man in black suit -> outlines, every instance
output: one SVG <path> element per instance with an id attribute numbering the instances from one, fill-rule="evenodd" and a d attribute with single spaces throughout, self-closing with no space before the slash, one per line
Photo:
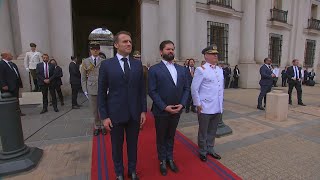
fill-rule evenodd
<path id="1" fill-rule="evenodd" d="M 232 72 L 230 71 L 232 71 L 229 64 L 225 64 L 228 65 L 224 68 L 223 68 L 225 83 L 225 89 L 229 88 L 230 81 L 231 75 Z"/>
<path id="2" fill-rule="evenodd" d="M 265 58 L 264 61 L 264 65 L 261 66 L 260 71 L 261 79 L 259 83 L 261 88 L 260 91 L 260 93 L 258 99 L 258 103 L 257 108 L 261 110 L 265 110 L 262 106 L 262 99 L 264 99 L 264 104 L 266 104 L 266 94 L 271 91 L 271 90 L 273 83 L 273 79 L 275 76 L 276 75 L 272 73 L 271 65 L 271 61 L 272 62 L 270 58 Z"/>
<path id="3" fill-rule="evenodd" d="M 137 147 L 139 131 L 142 127 L 146 120 L 147 102 L 144 84 L 143 69 L 141 61 L 128 56 L 132 50 L 132 45 L 131 34 L 125 31 L 121 31 L 115 35 L 114 46 L 117 50 L 116 56 L 108 60 L 103 61 L 99 70 L 98 85 L 98 105 L 100 117 L 103 121 L 104 127 L 111 133 L 112 153 L 112 157 L 114 165 L 114 169 L 118 180 L 124 179 L 123 154 L 123 149 L 124 137 L 126 137 L 128 160 L 128 177 L 134 180 L 138 180 L 139 178 L 136 173 L 137 155 Z"/>
<path id="4" fill-rule="evenodd" d="M 188 62 L 189 62 L 188 66 L 186 68 L 188 76 L 188 81 L 190 84 L 190 88 L 191 86 L 191 85 L 193 78 L 196 67 L 195 69 L 195 63 L 194 59 L 190 58 Z M 189 98 L 187 103 L 185 112 L 188 113 L 189 113 L 190 109 L 190 105 L 191 106 L 191 110 L 192 112 L 196 112 L 195 106 L 193 105 L 192 96 L 191 98 L 191 94 L 190 92 Z"/>
<path id="5" fill-rule="evenodd" d="M 287 72 L 288 82 L 289 86 L 288 90 L 289 98 L 289 104 L 292 105 L 292 93 L 293 87 L 295 87 L 297 91 L 297 93 L 298 105 L 305 106 L 306 106 L 302 101 L 302 89 L 301 84 L 302 78 L 301 67 L 299 67 L 299 61 L 298 59 L 294 59 L 292 62 L 293 66 L 288 67 Z"/>
<path id="6" fill-rule="evenodd" d="M 43 97 L 43 110 L 39 113 L 42 114 L 48 112 L 48 89 L 50 92 L 50 94 L 52 98 L 52 104 L 55 112 L 58 112 L 56 95 L 54 87 L 55 81 L 54 83 L 55 78 L 54 69 L 55 71 L 55 66 L 52 64 L 48 63 L 49 59 L 49 58 L 48 54 L 44 54 L 42 55 L 43 61 L 42 63 L 38 63 L 36 69 L 37 78 L 39 87 L 40 87 Z"/>
<path id="7" fill-rule="evenodd" d="M 81 89 L 81 74 L 79 68 L 79 64 L 77 63 L 77 59 L 75 56 L 71 56 L 71 60 L 72 60 L 69 65 L 70 81 L 72 92 L 72 109 L 79 109 L 80 107 L 80 106 L 77 101 L 77 97 L 79 92 Z"/>
<path id="8" fill-rule="evenodd" d="M 1 53 L 0 68 L 0 85 L 1 91 L 2 93 L 7 92 L 9 92 L 14 96 L 18 98 L 19 98 L 19 88 L 21 88 L 23 87 L 20 75 L 18 68 L 15 63 L 14 63 L 10 61 L 14 58 L 13 57 L 10 52 L 5 52 Z M 20 112 L 20 116 L 24 116 L 26 115 L 21 112 L 20 106 L 18 106 L 18 111 Z"/>
<path id="9" fill-rule="evenodd" d="M 174 63 L 174 53 L 175 47 L 173 41 L 167 40 L 160 43 L 160 53 L 162 57 L 162 61 L 149 69 L 148 90 L 149 95 L 153 101 L 152 110 L 155 120 L 157 143 L 158 158 L 160 162 L 160 173 L 164 176 L 166 176 L 167 172 L 166 164 L 168 163 L 170 169 L 174 172 L 178 172 L 178 168 L 174 161 L 173 153 L 175 132 L 179 121 L 182 110 L 186 106 L 190 93 L 190 83 L 189 83 L 185 67 L 179 65 Z"/>

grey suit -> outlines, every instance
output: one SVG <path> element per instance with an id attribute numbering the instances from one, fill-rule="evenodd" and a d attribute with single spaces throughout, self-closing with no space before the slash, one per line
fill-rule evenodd
<path id="1" fill-rule="evenodd" d="M 96 66 L 94 65 L 94 61 L 91 56 L 82 61 L 81 70 L 81 83 L 83 91 L 83 92 L 87 92 L 89 97 L 90 107 L 93 113 L 94 119 L 94 125 L 96 129 L 102 128 L 102 124 L 98 114 L 97 100 L 98 88 L 98 79 L 101 62 L 105 60 L 99 57 L 96 58 Z"/>

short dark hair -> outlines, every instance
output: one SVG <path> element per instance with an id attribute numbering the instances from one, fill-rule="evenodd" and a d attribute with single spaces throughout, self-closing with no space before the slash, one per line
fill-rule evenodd
<path id="1" fill-rule="evenodd" d="M 265 58 L 264 61 L 265 64 L 266 62 L 266 61 L 270 59 L 271 60 L 270 58 Z"/>
<path id="2" fill-rule="evenodd" d="M 189 60 L 189 64 L 191 60 L 192 61 L 195 63 L 195 60 L 192 58 L 190 58 Z"/>
<path id="3" fill-rule="evenodd" d="M 294 59 L 293 58 L 292 63 L 296 63 L 294 62 L 298 61 L 298 59 Z"/>
<path id="4" fill-rule="evenodd" d="M 41 56 L 45 56 L 49 57 L 49 55 L 45 53 Z"/>
<path id="5" fill-rule="evenodd" d="M 159 49 L 162 51 L 167 44 L 172 44 L 174 47 L 174 43 L 170 40 L 164 40 L 166 41 L 162 41 L 160 44 Z"/>
<path id="6" fill-rule="evenodd" d="M 123 34 L 127 35 L 131 37 L 131 33 L 127 31 L 121 31 L 117 33 L 114 37 L 114 43 L 117 42 L 118 42 L 119 38 L 120 35 Z"/>
<path id="7" fill-rule="evenodd" d="M 71 56 L 71 60 L 76 60 L 76 57 L 75 56 Z"/>
<path id="8" fill-rule="evenodd" d="M 52 63 L 50 62 L 55 61 L 56 65 L 57 63 L 58 62 L 54 59 L 50 59 L 49 63 Z"/>

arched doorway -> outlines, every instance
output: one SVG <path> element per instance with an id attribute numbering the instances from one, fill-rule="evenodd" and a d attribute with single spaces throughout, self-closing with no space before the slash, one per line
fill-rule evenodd
<path id="1" fill-rule="evenodd" d="M 89 34 L 88 40 L 90 44 L 91 41 L 99 42 L 100 46 L 100 50 L 106 57 L 108 59 L 114 56 L 113 39 L 113 33 L 107 29 L 105 28 L 98 28 L 94 30 Z"/>
<path id="2" fill-rule="evenodd" d="M 72 4 L 73 37 L 74 50 L 74 54 L 82 58 L 88 57 L 89 53 L 88 45 L 89 41 L 88 37 L 92 31 L 98 28 L 105 27 L 114 34 L 122 30 L 129 31 L 132 35 L 133 44 L 134 50 L 141 50 L 141 37 L 140 33 L 141 29 L 140 10 L 141 0 L 93 0 L 87 1 L 71 0 Z"/>

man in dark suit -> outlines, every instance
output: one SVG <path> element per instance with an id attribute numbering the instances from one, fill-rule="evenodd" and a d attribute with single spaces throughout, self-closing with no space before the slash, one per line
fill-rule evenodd
<path id="1" fill-rule="evenodd" d="M 139 179 L 136 173 L 137 153 L 137 146 L 139 130 L 145 122 L 146 118 L 147 105 L 143 74 L 143 69 L 141 61 L 128 57 L 132 50 L 132 46 L 131 33 L 124 31 L 115 34 L 114 45 L 117 50 L 116 56 L 108 60 L 102 62 L 99 72 L 98 85 L 98 105 L 100 117 L 103 121 L 104 127 L 111 132 L 112 154 L 115 171 L 117 179 L 124 179 L 123 154 L 123 150 L 124 134 L 126 134 L 128 161 L 128 177 L 135 180 Z"/>
<path id="2" fill-rule="evenodd" d="M 225 68 L 223 68 L 224 77 L 225 81 L 225 89 L 229 88 L 230 81 L 231 77 L 231 72 L 232 74 L 231 70 L 232 71 L 229 64 L 228 65 L 227 63 Z"/>
<path id="3" fill-rule="evenodd" d="M 72 60 L 69 65 L 70 82 L 72 91 L 72 109 L 79 109 L 80 107 L 80 106 L 77 101 L 77 97 L 79 92 L 81 88 L 81 74 L 79 68 L 79 64 L 77 63 L 77 59 L 75 56 L 71 56 L 71 60 Z"/>
<path id="4" fill-rule="evenodd" d="M 54 88 L 58 95 L 61 105 L 62 106 L 64 106 L 64 99 L 61 89 L 62 82 L 61 77 L 63 77 L 63 72 L 61 67 L 57 65 L 57 61 L 55 59 L 51 59 L 49 62 L 49 63 L 54 65 L 55 67 L 54 73 L 55 79 L 53 80 L 54 84 L 53 83 Z"/>
<path id="5" fill-rule="evenodd" d="M 0 88 L 2 93 L 6 92 L 10 92 L 13 96 L 19 98 L 19 88 L 21 88 L 23 87 L 20 75 L 18 68 L 15 63 L 14 63 L 10 61 L 14 58 L 13 57 L 10 52 L 5 52 L 1 53 L 0 68 Z M 20 112 L 20 116 L 24 116 L 26 115 L 21 112 L 20 106 L 18 106 L 18 111 Z"/>
<path id="6" fill-rule="evenodd" d="M 195 63 L 194 59 L 190 58 L 192 59 L 189 59 L 189 63 L 187 67 L 186 66 L 188 81 L 190 85 L 191 88 L 191 85 L 193 78 L 196 67 L 195 69 Z M 192 112 L 196 112 L 195 106 L 193 105 L 192 96 L 191 98 L 191 93 L 190 93 L 186 107 L 185 113 L 189 113 L 190 109 L 190 105 L 191 106 L 191 110 Z"/>
<path id="7" fill-rule="evenodd" d="M 164 177 L 167 173 L 166 165 L 168 162 L 170 169 L 174 172 L 178 172 L 178 168 L 174 162 L 173 151 L 175 134 L 182 110 L 186 106 L 190 93 L 190 84 L 188 81 L 188 76 L 184 67 L 174 63 L 173 64 L 175 47 L 173 41 L 167 40 L 160 43 L 160 53 L 162 57 L 162 61 L 149 69 L 148 90 L 149 95 L 153 101 L 152 107 L 152 111 L 155 118 L 155 125 L 156 129 L 158 158 L 160 162 L 160 172 Z"/>
<path id="8" fill-rule="evenodd" d="M 266 103 L 266 94 L 271 91 L 271 90 L 273 83 L 273 78 L 276 76 L 272 73 L 271 66 L 271 62 L 272 62 L 270 58 L 265 58 L 264 61 L 264 65 L 261 66 L 260 71 L 261 79 L 259 83 L 261 88 L 260 91 L 260 93 L 258 99 L 258 103 L 257 108 L 261 110 L 265 110 L 262 106 L 262 99 L 264 99 L 264 106 Z"/>
<path id="9" fill-rule="evenodd" d="M 289 98 L 289 104 L 292 105 L 292 93 L 293 87 L 295 87 L 297 91 L 297 93 L 298 105 L 305 106 L 302 101 L 302 89 L 301 84 L 302 78 L 301 67 L 299 67 L 299 61 L 298 59 L 294 59 L 292 62 L 293 66 L 288 67 L 287 72 L 288 82 L 289 86 L 288 90 Z"/>
<path id="10" fill-rule="evenodd" d="M 36 69 L 37 78 L 39 87 L 40 87 L 43 97 L 43 110 L 39 113 L 42 114 L 48 112 L 48 89 L 50 92 L 50 94 L 52 98 L 52 104 L 55 112 L 58 112 L 56 95 L 54 87 L 55 81 L 54 83 L 55 78 L 54 69 L 55 71 L 55 66 L 52 64 L 48 63 L 49 59 L 49 58 L 48 54 L 44 54 L 42 55 L 43 61 L 43 63 L 38 63 Z"/>

